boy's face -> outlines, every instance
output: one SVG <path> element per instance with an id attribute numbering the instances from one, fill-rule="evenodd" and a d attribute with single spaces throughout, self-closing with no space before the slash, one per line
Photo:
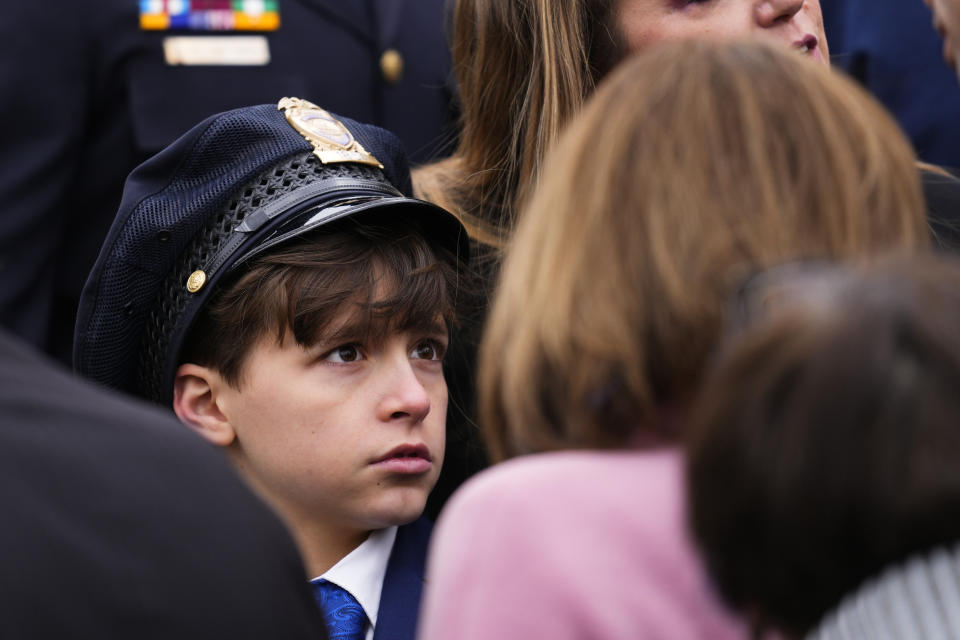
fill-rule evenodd
<path id="1" fill-rule="evenodd" d="M 304 522 L 317 521 L 358 532 L 407 523 L 419 517 L 440 472 L 444 454 L 447 395 L 441 360 L 449 339 L 442 320 L 434 328 L 400 331 L 387 327 L 382 336 L 370 339 L 353 326 L 348 313 L 336 319 L 319 343 L 304 349 L 288 334 L 279 346 L 271 332 L 254 344 L 245 361 L 239 389 L 223 388 L 220 407 L 237 436 L 231 448 L 235 463 L 256 488 L 283 513 Z"/>
<path id="2" fill-rule="evenodd" d="M 829 64 L 829 56 L 819 0 L 618 0 L 618 25 L 629 51 L 639 51 L 660 42 L 684 39 L 729 39 L 755 36 L 774 40 L 805 54 L 824 64 Z"/>

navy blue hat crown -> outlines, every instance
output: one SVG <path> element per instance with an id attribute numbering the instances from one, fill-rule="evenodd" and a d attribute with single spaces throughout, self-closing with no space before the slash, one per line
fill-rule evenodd
<path id="1" fill-rule="evenodd" d="M 131 173 L 127 180 L 120 208 L 82 293 L 75 334 L 74 366 L 77 371 L 101 383 L 163 403 L 170 403 L 178 353 L 196 316 L 224 275 L 258 252 L 338 218 L 388 209 L 431 230 L 431 235 L 465 260 L 468 251 L 465 231 L 454 216 L 434 205 L 412 198 L 408 164 L 399 140 L 385 130 L 334 116 L 305 101 L 284 98 L 279 106 L 261 105 L 225 112 L 208 118 Z"/>

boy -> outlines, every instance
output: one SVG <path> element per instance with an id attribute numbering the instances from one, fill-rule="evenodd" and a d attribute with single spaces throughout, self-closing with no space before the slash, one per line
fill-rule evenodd
<path id="1" fill-rule="evenodd" d="M 333 638 L 413 638 L 429 524 L 420 517 L 444 456 L 447 391 L 441 363 L 454 317 L 458 271 L 467 253 L 466 237 L 458 221 L 443 209 L 402 195 L 410 191 L 407 165 L 396 139 L 383 130 L 336 118 L 309 102 L 287 97 L 279 103 L 235 110 L 209 118 L 130 174 L 119 213 L 83 293 L 74 350 L 75 368 L 96 380 L 171 406 L 184 424 L 223 449 L 246 480 L 288 523 L 300 547 Z"/>

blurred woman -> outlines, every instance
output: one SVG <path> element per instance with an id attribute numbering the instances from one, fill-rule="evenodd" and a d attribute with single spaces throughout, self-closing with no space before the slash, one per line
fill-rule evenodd
<path id="1" fill-rule="evenodd" d="M 685 535 L 681 453 L 677 446 L 692 395 L 721 330 L 724 304 L 735 284 L 749 271 L 788 259 L 924 251 L 929 246 L 920 185 L 909 144 L 883 109 L 851 82 L 776 45 L 698 41 L 665 45 L 622 65 L 601 88 L 551 153 L 539 184 L 511 242 L 481 352 L 480 418 L 494 461 L 530 453 L 487 470 L 468 482 L 441 513 L 429 563 L 422 638 L 738 638 L 743 630 L 716 602 Z"/>
<path id="2" fill-rule="evenodd" d="M 818 0 L 713 0 L 706 2 L 680 0 L 457 0 L 454 17 L 453 58 L 462 109 L 459 147 L 452 157 L 413 172 L 416 195 L 435 202 L 462 216 L 475 239 L 499 247 L 512 231 L 520 201 L 528 195 L 541 173 L 545 154 L 597 84 L 625 56 L 660 42 L 690 38 L 709 39 L 754 36 L 768 39 L 829 65 L 829 57 Z"/>

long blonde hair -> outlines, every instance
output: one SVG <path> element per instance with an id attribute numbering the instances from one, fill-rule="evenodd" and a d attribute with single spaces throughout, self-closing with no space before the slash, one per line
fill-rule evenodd
<path id="1" fill-rule="evenodd" d="M 724 305 L 737 281 L 756 269 L 789 259 L 867 255 L 895 249 L 916 250 L 929 246 L 922 192 L 911 147 L 886 111 L 850 81 L 793 53 L 760 43 L 682 42 L 664 45 L 623 64 L 598 91 L 549 156 L 539 185 L 511 242 L 480 355 L 479 408 L 492 459 L 550 449 L 623 446 L 644 432 L 658 439 L 671 439 L 671 407 L 681 406 L 693 390 L 720 330 Z"/>
<path id="2" fill-rule="evenodd" d="M 417 196 L 430 200 L 458 214 L 476 239 L 498 246 L 513 228 L 516 204 L 538 177 L 546 151 L 554 144 L 561 130 L 616 58 L 617 41 L 608 28 L 613 0 L 458 0 L 454 14 L 453 59 L 462 106 L 460 139 L 453 157 L 414 171 L 414 183 Z"/>

